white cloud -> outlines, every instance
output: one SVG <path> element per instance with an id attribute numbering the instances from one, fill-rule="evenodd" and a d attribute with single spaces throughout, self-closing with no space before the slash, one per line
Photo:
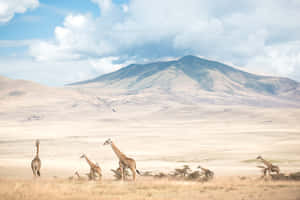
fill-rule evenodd
<path id="1" fill-rule="evenodd" d="M 54 43 L 42 41 L 36 41 L 38 42 L 33 42 L 30 46 L 29 50 L 30 54 L 35 55 L 35 59 L 38 61 L 55 61 L 72 60 L 79 59 L 80 57 L 80 55 L 72 52 L 68 46 L 63 46 L 54 44 Z"/>
<path id="2" fill-rule="evenodd" d="M 300 77 L 300 39 L 299 41 L 289 42 L 282 44 L 274 45 L 265 47 L 263 54 L 257 56 L 251 59 L 247 65 L 250 69 L 252 68 L 257 71 L 259 70 L 264 72 L 268 74 L 279 76 L 288 76 L 297 79 Z"/>
<path id="3" fill-rule="evenodd" d="M 288 2 L 282 0 L 274 1 L 268 0 L 264 1 L 256 0 L 241 1 L 227 0 L 218 3 L 205 0 L 189 0 L 185 1 L 179 0 L 132 0 L 127 4 L 118 5 L 109 0 L 91 0 L 100 7 L 101 15 L 95 18 L 89 15 L 77 14 L 71 14 L 66 17 L 62 26 L 56 27 L 54 31 L 54 39 L 50 41 L 40 41 L 30 45 L 30 55 L 39 61 L 86 60 L 92 59 L 96 62 L 104 58 L 115 63 L 120 62 L 126 58 L 138 61 L 149 60 L 149 61 L 164 57 L 177 57 L 186 54 L 194 54 L 217 60 L 229 62 L 239 66 L 246 66 L 250 68 L 250 64 L 257 66 L 264 62 L 264 68 L 277 74 L 292 77 L 295 72 L 300 73 L 298 58 L 300 49 L 290 45 L 297 44 L 300 39 L 300 25 L 296 19 L 300 19 L 300 4 L 295 0 Z M 119 60 L 109 60 L 117 57 Z M 103 72 L 108 71 L 103 68 Z"/>
<path id="4" fill-rule="evenodd" d="M 0 0 L 0 23 L 5 23 L 11 20 L 16 13 L 23 13 L 27 11 L 29 9 L 33 9 L 39 6 L 39 1 L 37 0 Z"/>
<path id="5" fill-rule="evenodd" d="M 95 59 L 89 60 L 90 63 L 93 69 L 94 69 L 98 72 L 102 74 L 104 73 L 108 73 L 114 71 L 115 71 L 125 66 L 125 64 L 113 64 L 114 61 L 118 61 L 120 59 L 117 57 L 104 57 L 106 58 Z"/>
<path id="6" fill-rule="evenodd" d="M 1 58 L 0 67 L 0 74 L 8 77 L 12 77 L 16 79 L 34 80 L 36 82 L 40 83 L 54 86 L 58 86 L 66 84 L 85 80 L 94 78 L 98 75 L 103 73 L 107 73 L 120 68 L 131 63 L 118 64 L 114 64 L 115 59 L 114 57 L 102 59 L 90 59 L 80 60 L 72 61 L 74 60 L 60 61 L 35 61 L 31 59 L 25 58 L 15 57 L 10 58 Z"/>
<path id="7" fill-rule="evenodd" d="M 7 47 L 17 47 L 28 46 L 34 42 L 38 41 L 36 40 L 0 40 L 0 48 Z"/>
<path id="8" fill-rule="evenodd" d="M 110 11 L 112 10 L 113 5 L 112 0 L 90 0 L 93 2 L 97 4 L 98 4 L 99 7 L 101 12 L 101 15 L 105 15 Z"/>
<path id="9" fill-rule="evenodd" d="M 70 60 L 74 60 L 87 57 L 84 55 L 99 55 L 104 54 L 111 51 L 109 45 L 107 45 L 106 41 L 98 40 L 100 41 L 95 40 L 96 29 L 95 28 L 95 24 L 92 18 L 88 15 L 68 15 L 65 19 L 63 27 L 57 26 L 54 32 L 55 36 L 55 40 L 51 41 L 39 41 L 32 43 L 29 47 L 29 52 L 36 60 L 41 61 Z"/>
<path id="10" fill-rule="evenodd" d="M 127 13 L 129 8 L 128 9 L 128 5 L 127 4 L 123 4 L 122 6 L 123 12 Z"/>

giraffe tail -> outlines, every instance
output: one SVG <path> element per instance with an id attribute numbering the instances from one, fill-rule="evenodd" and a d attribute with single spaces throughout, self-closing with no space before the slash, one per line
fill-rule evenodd
<path id="1" fill-rule="evenodd" d="M 37 170 L 37 175 L 40 176 L 40 172 L 41 171 Z"/>
<path id="2" fill-rule="evenodd" d="M 141 175 L 140 171 L 136 169 L 136 172 L 140 175 Z"/>

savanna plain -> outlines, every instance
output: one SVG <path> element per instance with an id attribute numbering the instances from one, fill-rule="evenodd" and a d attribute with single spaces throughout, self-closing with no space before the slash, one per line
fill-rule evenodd
<path id="1" fill-rule="evenodd" d="M 14 200 L 25 199 L 137 199 L 271 199 L 300 200 L 300 181 L 275 181 L 268 178 L 261 179 L 261 170 L 255 166 L 262 165 L 256 158 L 259 154 L 280 167 L 281 172 L 287 174 L 300 171 L 300 109 L 287 107 L 263 107 L 246 105 L 198 104 L 181 104 L 156 92 L 154 97 L 147 93 L 132 95 L 108 94 L 104 91 L 95 93 L 85 89 L 55 88 L 41 87 L 27 82 L 21 86 L 29 84 L 30 92 L 23 96 L 13 92 L 7 96 L 1 95 L 0 109 L 0 199 Z M 181 180 L 164 177 L 137 176 L 136 183 L 129 179 L 125 181 L 114 180 L 111 170 L 118 168 L 118 160 L 111 148 L 103 144 L 108 137 L 112 139 L 119 149 L 128 156 L 136 160 L 138 170 L 143 173 L 150 172 L 154 174 L 163 173 L 167 174 L 187 164 L 193 171 L 200 165 L 213 171 L 215 175 L 211 181 Z M 89 181 L 84 174 L 89 172 L 89 165 L 80 157 L 83 153 L 101 166 L 103 173 L 102 180 Z M 40 157 L 42 162 L 41 177 L 34 178 L 30 166 L 31 161 L 35 155 L 35 139 L 40 139 Z M 74 177 L 74 171 L 79 172 L 83 179 Z M 25 87 L 21 91 L 29 91 Z"/>

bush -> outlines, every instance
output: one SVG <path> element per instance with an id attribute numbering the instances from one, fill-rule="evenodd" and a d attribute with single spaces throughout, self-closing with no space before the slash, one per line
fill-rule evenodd
<path id="1" fill-rule="evenodd" d="M 117 170 L 111 169 L 111 170 L 114 174 L 114 176 L 116 180 L 120 180 L 122 177 L 120 168 L 115 169 Z M 124 171 L 125 179 L 130 176 L 130 174 L 127 167 L 126 169 L 125 167 Z"/>
<path id="2" fill-rule="evenodd" d="M 190 173 L 189 173 L 187 177 L 188 180 L 192 180 L 199 179 L 201 175 L 199 171 L 194 171 Z"/>

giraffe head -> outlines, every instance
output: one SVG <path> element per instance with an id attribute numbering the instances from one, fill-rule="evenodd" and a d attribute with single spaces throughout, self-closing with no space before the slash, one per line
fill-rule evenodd
<path id="1" fill-rule="evenodd" d="M 112 140 L 110 138 L 106 140 L 103 145 L 108 145 L 112 144 Z"/>
<path id="2" fill-rule="evenodd" d="M 263 158 L 259 155 L 256 159 L 261 159 Z"/>
<path id="3" fill-rule="evenodd" d="M 82 158 L 86 157 L 85 156 L 85 154 L 83 154 L 79 157 Z"/>

